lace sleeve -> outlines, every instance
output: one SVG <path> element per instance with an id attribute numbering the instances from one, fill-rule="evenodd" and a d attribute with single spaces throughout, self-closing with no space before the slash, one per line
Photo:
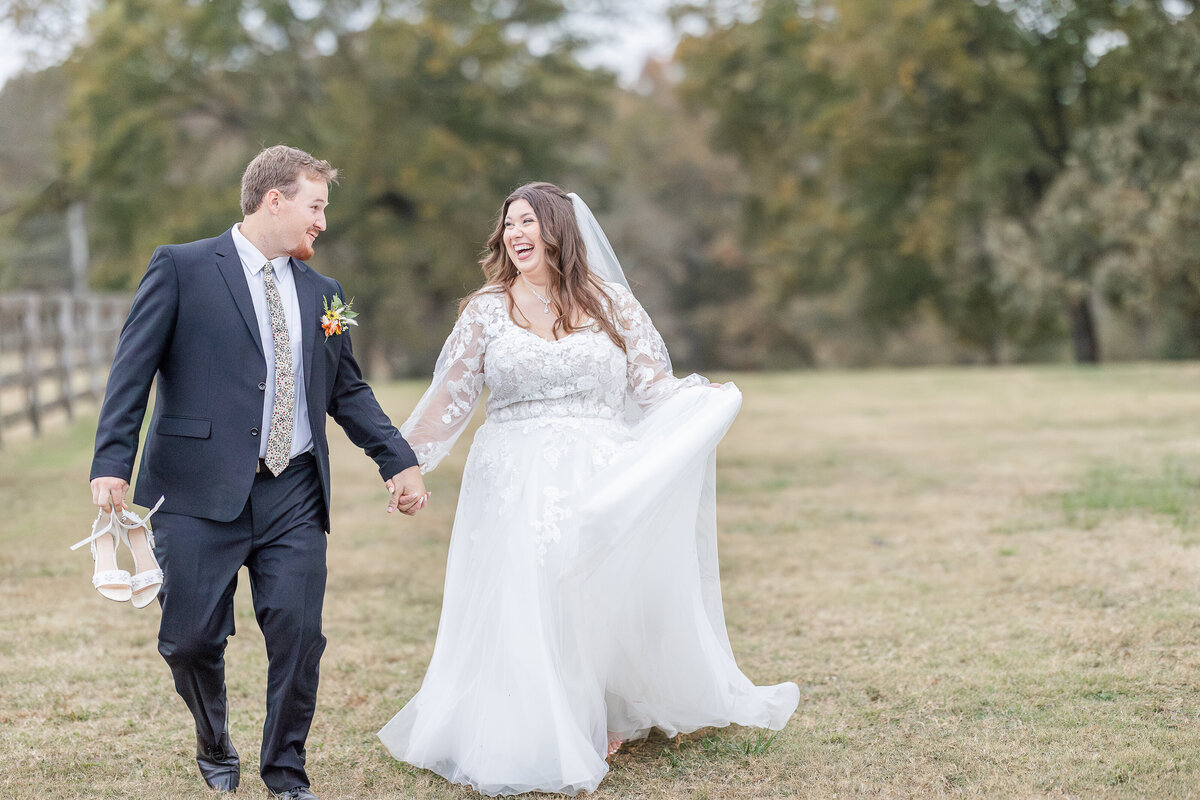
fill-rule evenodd
<path id="1" fill-rule="evenodd" d="M 483 317 L 478 306 L 480 299 L 475 297 L 464 309 L 443 347 L 436 364 L 432 382 L 405 423 L 399 429 L 414 450 L 423 474 L 434 469 L 450 450 L 469 422 L 482 394 L 484 357 L 486 349 Z"/>
<path id="2" fill-rule="evenodd" d="M 618 326 L 627 346 L 627 389 L 630 397 L 643 412 L 648 410 L 683 388 L 708 384 L 708 380 L 696 373 L 681 379 L 673 375 L 671 363 L 664 341 L 642 306 L 628 290 L 616 284 L 608 284 Z"/>

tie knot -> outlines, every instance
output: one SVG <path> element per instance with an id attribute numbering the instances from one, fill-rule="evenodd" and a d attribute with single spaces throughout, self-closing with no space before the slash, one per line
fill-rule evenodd
<path id="1" fill-rule="evenodd" d="M 265 263 L 264 268 L 265 272 L 269 274 L 273 274 L 273 262 L 269 261 Z"/>

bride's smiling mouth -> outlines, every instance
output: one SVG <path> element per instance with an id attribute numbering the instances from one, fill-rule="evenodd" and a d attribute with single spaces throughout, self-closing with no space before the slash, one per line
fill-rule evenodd
<path id="1" fill-rule="evenodd" d="M 525 261 L 531 256 L 535 248 L 532 243 L 521 243 L 513 246 L 513 249 L 516 259 L 520 261 Z"/>

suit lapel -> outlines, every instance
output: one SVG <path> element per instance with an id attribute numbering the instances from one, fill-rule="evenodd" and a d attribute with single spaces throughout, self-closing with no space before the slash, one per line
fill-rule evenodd
<path id="1" fill-rule="evenodd" d="M 293 273 L 301 315 L 302 351 L 304 370 L 305 390 L 311 385 L 312 372 L 312 362 L 316 330 L 322 310 L 318 296 L 318 286 L 313 272 L 303 262 L 292 258 Z"/>
<path id="2" fill-rule="evenodd" d="M 263 347 L 253 303 L 243 268 L 234 243 L 231 232 L 227 231 L 219 240 L 215 253 L 217 267 L 233 296 L 235 303 L 257 346 L 261 352 Z"/>

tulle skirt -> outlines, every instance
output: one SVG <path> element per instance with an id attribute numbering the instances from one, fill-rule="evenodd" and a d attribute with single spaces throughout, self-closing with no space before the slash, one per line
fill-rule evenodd
<path id="1" fill-rule="evenodd" d="M 657 728 L 668 735 L 732 723 L 781 730 L 799 702 L 795 683 L 757 687 L 737 668 L 727 637 L 721 605 L 716 549 L 714 474 L 715 447 L 735 417 L 742 397 L 730 384 L 724 388 L 695 387 L 681 390 L 631 428 L 621 421 L 556 417 L 485 424 L 477 432 L 468 457 L 450 547 L 443 607 L 433 656 L 420 690 L 378 734 L 392 756 L 492 796 L 537 790 L 571 795 L 594 790 L 606 774 L 608 738 L 636 739 Z"/>

